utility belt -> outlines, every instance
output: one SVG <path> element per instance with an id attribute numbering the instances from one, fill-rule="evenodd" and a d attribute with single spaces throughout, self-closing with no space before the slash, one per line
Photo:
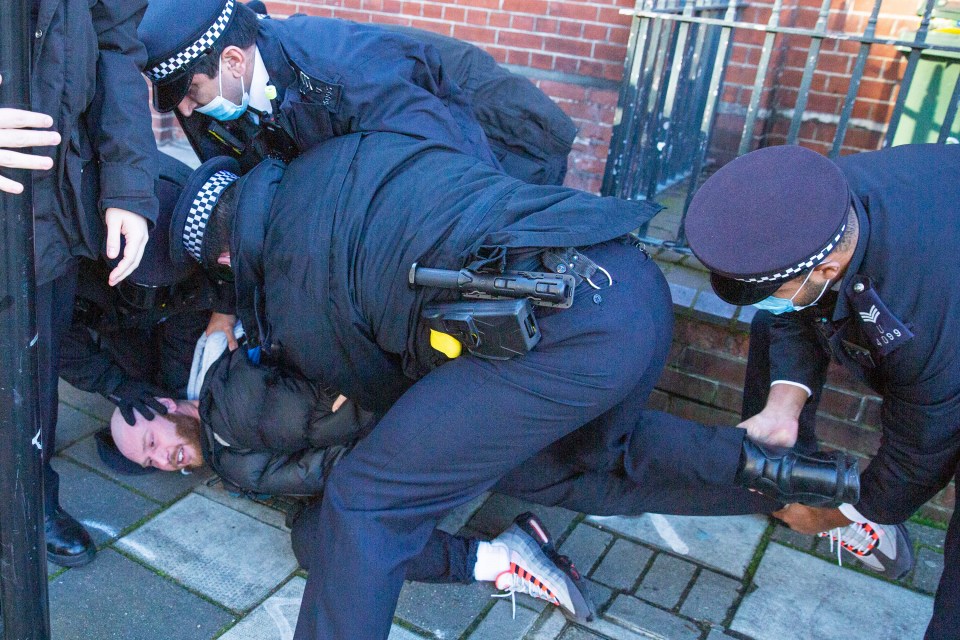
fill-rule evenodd
<path id="1" fill-rule="evenodd" d="M 541 263 L 551 272 L 503 270 L 504 258 L 487 261 L 488 268 L 451 270 L 424 268 L 415 263 L 410 270 L 408 280 L 411 286 L 457 290 L 462 300 L 424 305 L 421 317 L 430 329 L 430 345 L 451 359 L 460 356 L 464 347 L 471 355 L 492 360 L 506 360 L 534 349 L 542 337 L 534 310 L 535 306 L 560 309 L 572 306 L 577 286 L 587 286 L 597 289 L 613 285 L 612 277 L 606 270 L 575 248 L 547 249 L 540 254 Z"/>

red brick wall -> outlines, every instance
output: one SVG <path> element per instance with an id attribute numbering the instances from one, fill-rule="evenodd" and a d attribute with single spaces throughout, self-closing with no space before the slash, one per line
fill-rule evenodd
<path id="1" fill-rule="evenodd" d="M 845 137 L 843 153 L 878 149 L 891 113 L 905 64 L 905 56 L 889 45 L 873 45 L 870 50 L 851 116 L 851 125 Z M 859 43 L 824 39 L 809 93 L 805 119 L 800 130 L 799 143 L 824 153 L 830 150 L 836 132 L 835 122 L 842 110 L 859 49 Z M 768 115 L 760 121 L 755 131 L 755 142 L 761 146 L 784 143 L 805 67 L 811 38 L 794 35 L 776 38 L 760 108 Z M 739 140 L 743 125 L 743 114 L 750 101 L 765 33 L 737 29 L 723 92 L 723 105 L 718 123 L 719 155 L 729 155 L 733 144 Z M 899 38 L 902 30 L 914 31 L 919 23 L 916 0 L 885 0 L 876 27 L 876 37 Z M 864 34 L 874 0 L 839 0 L 830 10 L 827 25 L 828 31 L 859 35 Z M 821 2 L 817 0 L 798 0 L 781 14 L 780 25 L 808 29 L 816 25 Z M 752 2 L 740 12 L 740 20 L 767 25 L 770 15 L 770 2 Z"/>
<path id="2" fill-rule="evenodd" d="M 733 425 L 738 424 L 748 344 L 748 334 L 686 317 L 677 315 L 673 343 L 667 367 L 651 399 L 651 407 L 704 423 Z M 879 423 L 880 400 L 870 390 L 856 382 L 846 370 L 834 365 L 831 369 L 821 402 L 817 425 L 818 435 L 824 447 L 847 450 L 865 461 L 875 453 L 880 442 Z M 955 489 L 952 484 L 920 510 L 921 515 L 944 522 L 948 521 L 955 504 Z"/>
<path id="3" fill-rule="evenodd" d="M 497 59 L 525 73 L 572 117 L 579 129 L 569 167 L 567 185 L 598 193 L 607 155 L 631 20 L 618 10 L 633 7 L 633 0 L 321 0 L 290 1 L 278 0 L 266 3 L 270 13 L 278 18 L 300 13 L 368 22 L 405 24 L 460 38 L 482 47 Z M 854 122 L 847 135 L 845 152 L 878 148 L 903 66 L 903 56 L 890 47 L 876 46 L 872 49 L 853 113 Z M 836 131 L 832 119 L 839 115 L 858 45 L 826 41 L 809 95 L 808 116 L 801 129 L 801 143 L 825 152 Z M 735 154 L 743 124 L 743 113 L 749 101 L 763 38 L 762 32 L 737 30 L 722 96 L 712 154 L 722 161 Z M 778 36 L 761 107 L 766 112 L 757 129 L 757 142 L 764 145 L 782 143 L 789 124 L 789 110 L 794 107 L 809 38 Z M 862 34 L 873 0 L 837 0 L 830 14 L 829 29 Z M 916 25 L 915 0 L 885 0 L 877 31 L 878 36 L 892 36 Z M 820 0 L 797 0 L 783 12 L 780 24 L 811 28 L 816 22 Z M 740 20 L 767 23 L 771 2 L 750 2 L 740 13 Z M 158 137 L 166 139 L 180 135 L 172 118 L 166 116 L 157 123 Z"/>

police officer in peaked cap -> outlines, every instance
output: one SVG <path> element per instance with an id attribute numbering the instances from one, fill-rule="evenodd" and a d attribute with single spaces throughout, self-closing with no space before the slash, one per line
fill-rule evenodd
<path id="1" fill-rule="evenodd" d="M 139 31 L 149 55 L 146 72 L 154 86 L 154 105 L 162 112 L 173 110 L 202 160 L 225 154 L 239 159 L 245 171 L 267 156 L 287 161 L 328 137 L 359 131 L 390 131 L 442 142 L 499 168 L 528 182 L 561 183 L 576 129 L 569 117 L 527 80 L 499 67 L 489 55 L 471 44 L 414 29 L 373 25 L 302 15 L 275 21 L 234 0 L 203 0 L 187 4 L 171 0 L 152 0 Z"/>
<path id="2" fill-rule="evenodd" d="M 914 564 L 908 532 L 902 523 L 960 474 L 960 268 L 956 260 L 960 238 L 960 145 L 906 145 L 832 160 L 798 146 L 778 146 L 755 151 L 730 162 L 708 179 L 693 198 L 686 220 L 686 233 L 693 252 L 710 270 L 714 291 L 727 302 L 761 308 L 752 322 L 742 426 L 758 441 L 805 450 L 815 447 L 815 416 L 830 359 L 836 359 L 883 398 L 881 446 L 863 474 L 860 501 L 833 509 L 792 505 L 775 514 L 796 530 L 807 533 L 830 532 L 867 567 L 890 578 L 901 578 Z M 926 639 L 955 638 L 960 612 L 960 510 L 955 511 L 947 534 L 944 569 Z"/>

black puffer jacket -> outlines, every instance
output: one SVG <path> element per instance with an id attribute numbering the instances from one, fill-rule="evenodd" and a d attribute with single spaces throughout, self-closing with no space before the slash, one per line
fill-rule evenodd
<path id="1" fill-rule="evenodd" d="M 376 423 L 373 414 L 358 409 L 349 399 L 335 413 L 330 410 L 337 395 L 316 384 L 266 365 L 254 366 L 242 350 L 226 352 L 207 372 L 200 394 L 201 442 L 205 461 L 227 482 L 243 490 L 272 495 L 314 495 L 319 494 L 330 468 Z"/>

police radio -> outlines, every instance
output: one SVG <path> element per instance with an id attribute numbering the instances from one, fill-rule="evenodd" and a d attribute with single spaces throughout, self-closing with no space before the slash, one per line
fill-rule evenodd
<path id="1" fill-rule="evenodd" d="M 426 305 L 421 316 L 430 329 L 431 346 L 451 358 L 458 357 L 464 347 L 473 355 L 487 359 L 506 360 L 531 350 L 542 338 L 533 309 L 533 305 L 565 309 L 572 305 L 576 283 L 573 275 L 536 272 L 504 271 L 496 274 L 476 272 L 468 269 L 452 270 L 423 268 L 414 263 L 408 275 L 409 285 L 456 290 L 467 300 Z"/>

